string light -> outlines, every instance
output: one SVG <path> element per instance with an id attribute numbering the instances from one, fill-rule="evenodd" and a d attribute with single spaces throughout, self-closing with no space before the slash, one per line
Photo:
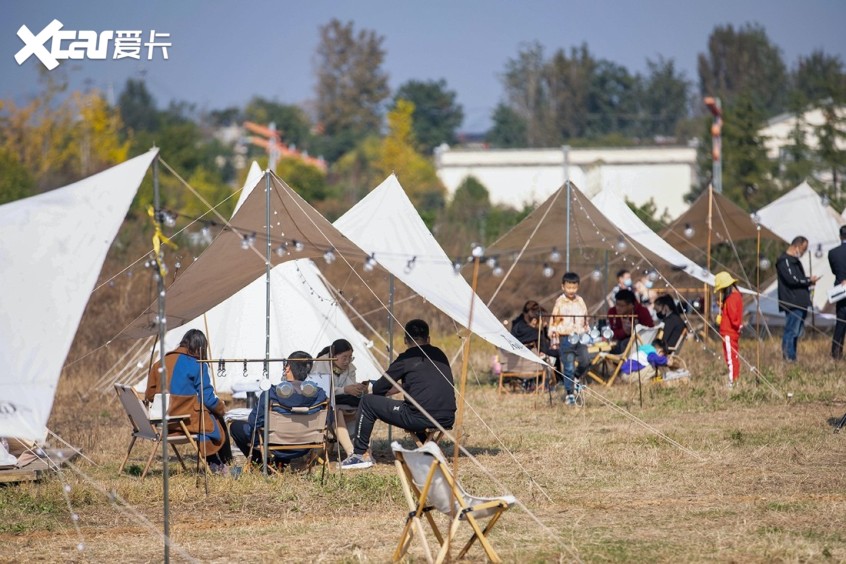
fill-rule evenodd
<path id="1" fill-rule="evenodd" d="M 621 235 L 618 239 L 615 245 L 616 250 L 621 253 L 626 251 L 627 249 L 627 244 L 623 236 Z"/>
<path id="2" fill-rule="evenodd" d="M 475 243 L 472 245 L 472 249 L 471 253 L 474 258 L 480 258 L 484 256 L 485 250 L 483 246 Z"/>
<path id="3" fill-rule="evenodd" d="M 819 259 L 823 257 L 824 253 L 823 252 L 823 248 L 821 243 L 818 243 L 816 249 L 814 253 L 814 256 Z"/>
<path id="4" fill-rule="evenodd" d="M 596 267 L 591 273 L 590 275 L 592 279 L 592 280 L 597 281 L 597 282 L 601 280 L 602 276 L 602 272 L 599 267 Z"/>
<path id="5" fill-rule="evenodd" d="M 334 253 L 333 249 L 328 249 L 323 255 L 324 260 L 328 264 L 332 264 L 336 259 L 335 253 Z"/>
<path id="6" fill-rule="evenodd" d="M 760 254 L 759 259 L 759 266 L 761 270 L 766 270 L 770 268 L 771 264 L 770 260 L 765 256 Z"/>
<path id="7" fill-rule="evenodd" d="M 503 276 L 504 272 L 503 268 L 497 264 L 494 268 L 492 272 L 493 276 L 498 278 Z"/>
<path id="8" fill-rule="evenodd" d="M 690 223 L 686 223 L 684 229 L 683 233 L 685 237 L 689 239 L 693 237 L 695 233 L 695 229 L 693 227 Z"/>
<path id="9" fill-rule="evenodd" d="M 660 277 L 655 269 L 651 270 L 647 273 L 647 279 L 652 282 L 654 282 Z"/>
<path id="10" fill-rule="evenodd" d="M 458 259 L 456 259 L 453 263 L 452 267 L 453 267 L 454 274 L 457 275 L 460 273 L 462 266 L 462 262 Z"/>
<path id="11" fill-rule="evenodd" d="M 488 257 L 486 260 L 486 264 L 489 268 L 494 269 L 497 265 L 497 259 L 493 257 Z"/>
<path id="12" fill-rule="evenodd" d="M 554 274 L 554 270 L 549 264 L 545 263 L 543 266 L 542 273 L 545 278 L 551 278 Z"/>
<path id="13" fill-rule="evenodd" d="M 558 251 L 556 247 L 553 247 L 549 257 L 550 261 L 554 263 L 560 262 L 561 258 L 561 255 L 559 251 Z"/>
<path id="14" fill-rule="evenodd" d="M 296 240 L 293 240 L 292 243 L 296 252 L 301 252 L 305 249 L 305 245 L 300 241 Z"/>
<path id="15" fill-rule="evenodd" d="M 284 257 L 287 253 L 287 245 L 283 242 L 277 247 L 275 251 L 278 257 Z"/>
<path id="16" fill-rule="evenodd" d="M 412 258 L 408 260 L 404 269 L 405 274 L 410 274 L 414 268 L 414 267 L 416 263 L 416 256 L 413 256 Z"/>
<path id="17" fill-rule="evenodd" d="M 256 238 L 256 232 L 252 232 L 251 234 L 245 235 L 242 238 L 241 244 L 241 248 L 245 250 L 249 249 L 255 242 Z"/>
<path id="18" fill-rule="evenodd" d="M 366 258 L 363 268 L 367 272 L 372 272 L 377 263 L 375 259 L 375 252 Z"/>

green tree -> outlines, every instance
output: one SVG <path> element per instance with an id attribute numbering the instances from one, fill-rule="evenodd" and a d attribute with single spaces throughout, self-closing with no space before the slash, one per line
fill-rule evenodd
<path id="1" fill-rule="evenodd" d="M 33 177 L 30 173 L 13 152 L 5 148 L 0 147 L 0 204 L 6 203 L 30 196 L 32 194 L 35 184 Z"/>
<path id="2" fill-rule="evenodd" d="M 764 144 L 765 139 L 758 133 L 764 122 L 764 114 L 748 95 L 741 95 L 736 100 L 734 105 L 724 110 L 725 122 L 722 130 L 723 190 L 727 196 L 747 210 L 759 209 L 777 197 L 778 191 L 773 181 L 772 174 L 773 165 L 768 158 Z"/>
<path id="3" fill-rule="evenodd" d="M 399 100 L 393 110 L 388 113 L 388 125 L 389 131 L 382 144 L 381 153 L 377 166 L 383 177 L 395 172 L 413 203 L 429 226 L 433 225 L 437 213 L 444 205 L 445 188 L 440 181 L 431 162 L 415 150 L 412 126 L 412 117 L 414 110 L 414 104 L 405 100 Z"/>
<path id="4" fill-rule="evenodd" d="M 592 83 L 597 63 L 585 43 L 580 46 L 572 48 L 569 57 L 561 48 L 556 52 L 547 66 L 547 72 L 556 128 L 559 134 L 558 141 L 568 141 L 586 136 L 588 126 L 588 108 Z"/>
<path id="5" fill-rule="evenodd" d="M 793 73 L 791 82 L 794 92 L 799 94 L 804 103 L 822 102 L 828 98 L 842 103 L 846 94 L 846 73 L 844 73 L 843 63 L 838 56 L 829 55 L 820 50 L 816 50 L 806 57 L 800 57 L 797 65 Z"/>
<path id="6" fill-rule="evenodd" d="M 589 93 L 587 110 L 589 118 L 586 134 L 589 137 L 599 137 L 612 133 L 621 133 L 625 135 L 632 135 L 638 122 L 638 88 L 637 79 L 631 75 L 625 67 L 606 60 L 600 60 L 597 64 L 591 82 Z"/>
<path id="7" fill-rule="evenodd" d="M 688 115 L 688 104 L 690 85 L 684 75 L 676 69 L 674 61 L 659 57 L 658 61 L 647 60 L 648 73 L 642 81 L 642 90 L 638 98 L 643 122 L 639 127 L 639 136 L 651 138 L 658 136 L 673 136 L 677 132 L 679 125 Z"/>
<path id="8" fill-rule="evenodd" d="M 383 47 L 384 38 L 371 31 L 354 31 L 352 22 L 344 24 L 335 19 L 320 28 L 320 41 L 317 52 L 316 114 L 322 134 L 322 153 L 329 162 L 333 162 L 368 135 L 378 133 L 382 122 L 381 106 L 389 95 L 388 76 L 381 68 L 385 55 Z"/>
<path id="9" fill-rule="evenodd" d="M 260 97 L 253 97 L 243 111 L 245 119 L 266 126 L 273 121 L 284 145 L 293 144 L 304 150 L 308 150 L 311 140 L 311 124 L 305 112 L 297 106 L 277 103 Z"/>
<path id="10" fill-rule="evenodd" d="M 128 79 L 118 99 L 118 108 L 124 125 L 129 132 L 156 131 L 160 125 L 160 115 L 154 98 L 147 88 L 143 80 Z"/>
<path id="11" fill-rule="evenodd" d="M 400 99 L 411 101 L 414 105 L 413 122 L 413 131 L 419 150 L 425 154 L 431 154 L 435 148 L 442 143 L 455 144 L 455 130 L 461 125 L 464 116 L 462 106 L 456 103 L 456 92 L 447 89 L 446 81 L 442 79 L 438 81 L 422 81 L 412 80 L 401 85 L 394 97 L 394 107 Z"/>
<path id="12" fill-rule="evenodd" d="M 698 68 L 700 92 L 702 96 L 716 96 L 721 98 L 724 107 L 731 107 L 740 96 L 747 96 L 767 116 L 776 114 L 784 110 L 786 98 L 787 71 L 779 48 L 771 42 L 762 26 L 755 24 L 748 24 L 736 30 L 730 23 L 729 25 L 715 27 L 709 37 L 706 53 L 700 53 L 698 57 Z"/>
<path id="13" fill-rule="evenodd" d="M 492 208 L 488 190 L 478 179 L 471 175 L 465 178 L 456 190 L 446 210 L 446 221 L 455 228 L 455 233 L 448 238 L 453 241 L 456 237 L 464 241 L 469 239 L 481 243 L 487 243 L 488 239 L 487 232 L 487 221 Z"/>
<path id="14" fill-rule="evenodd" d="M 278 162 L 276 172 L 282 178 L 307 201 L 312 204 L 326 199 L 329 195 L 326 179 L 326 174 L 321 170 L 296 157 L 284 157 Z"/>
<path id="15" fill-rule="evenodd" d="M 671 221 L 666 208 L 659 216 L 658 212 L 658 208 L 653 198 L 651 198 L 646 202 L 639 206 L 627 198 L 624 200 L 629 207 L 638 217 L 642 221 L 653 231 L 659 232 L 665 228 Z"/>
<path id="16" fill-rule="evenodd" d="M 528 145 L 526 132 L 527 128 L 525 119 L 507 105 L 500 103 L 496 108 L 492 117 L 493 125 L 491 129 L 486 136 L 487 141 L 493 146 L 505 148 L 524 147 Z"/>
<path id="17" fill-rule="evenodd" d="M 557 144 L 559 137 L 555 130 L 549 86 L 547 67 L 542 46 L 537 42 L 522 46 L 516 58 L 508 60 L 502 79 L 508 106 L 524 121 L 526 129 L 526 144 L 531 147 L 539 147 Z"/>
<path id="18" fill-rule="evenodd" d="M 791 112 L 797 118 L 789 135 L 789 143 L 785 146 L 779 159 L 779 169 L 782 188 L 791 188 L 797 185 L 810 176 L 813 172 L 814 167 L 812 151 L 807 141 L 808 124 L 804 119 L 806 108 L 804 104 L 804 94 L 794 91 L 791 96 Z"/>
<path id="19" fill-rule="evenodd" d="M 814 128 L 819 144 L 816 152 L 819 163 L 819 171 L 831 173 L 831 185 L 834 197 L 838 199 L 842 196 L 841 191 L 842 172 L 846 166 L 846 151 L 842 148 L 846 143 L 846 112 L 832 99 L 828 99 L 822 106 L 824 121 L 821 125 Z"/>

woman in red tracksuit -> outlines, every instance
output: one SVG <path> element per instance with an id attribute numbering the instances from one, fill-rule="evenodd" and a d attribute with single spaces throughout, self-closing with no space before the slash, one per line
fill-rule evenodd
<path id="1" fill-rule="evenodd" d="M 715 290 L 718 294 L 721 305 L 721 312 L 717 319 L 725 357 L 729 373 L 729 388 L 739 379 L 740 370 L 739 347 L 739 336 L 742 325 L 743 304 L 741 295 L 736 285 L 737 281 L 728 272 L 722 271 L 715 276 Z"/>

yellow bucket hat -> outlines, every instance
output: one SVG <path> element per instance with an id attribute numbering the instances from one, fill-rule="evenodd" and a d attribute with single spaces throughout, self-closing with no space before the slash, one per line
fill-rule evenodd
<path id="1" fill-rule="evenodd" d="M 734 284 L 737 283 L 737 279 L 733 278 L 729 273 L 725 271 L 721 271 L 715 275 L 715 282 L 714 287 L 715 291 L 720 291 L 724 289 L 729 287 Z"/>

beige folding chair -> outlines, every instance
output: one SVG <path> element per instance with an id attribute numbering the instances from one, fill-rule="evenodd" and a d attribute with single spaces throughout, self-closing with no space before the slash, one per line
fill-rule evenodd
<path id="1" fill-rule="evenodd" d="M 280 406 L 289 413 L 280 413 L 272 409 L 279 404 L 271 402 L 269 435 L 268 439 L 267 454 L 270 458 L 274 452 L 279 452 L 303 450 L 311 450 L 307 465 L 310 472 L 316 459 L 321 459 L 321 481 L 323 480 L 328 459 L 327 434 L 327 419 L 329 402 L 328 400 L 312 406 L 291 408 Z M 257 428 L 255 432 L 258 438 L 257 450 L 263 457 L 264 443 L 264 428 Z M 252 451 L 246 460 L 248 465 L 252 457 Z M 310 413 L 316 407 L 318 411 Z"/>
<path id="2" fill-rule="evenodd" d="M 425 516 L 441 546 L 435 562 L 440 563 L 446 558 L 449 546 L 454 541 L 460 522 L 467 522 L 474 532 L 456 557 L 461 560 L 478 538 L 488 559 L 494 562 L 502 562 L 488 540 L 488 535 L 503 513 L 517 502 L 515 497 L 509 495 L 493 498 L 476 497 L 468 494 L 452 475 L 444 455 L 435 443 L 429 442 L 414 450 L 406 450 L 397 442 L 393 442 L 391 447 L 396 459 L 395 463 L 410 512 L 407 517 L 399 543 L 393 555 L 393 561 L 399 561 L 407 552 L 415 533 L 420 538 L 427 562 L 433 562 L 432 555 L 423 528 L 421 517 Z M 445 539 L 430 513 L 433 509 L 453 517 Z M 478 520 L 490 517 L 484 530 Z"/>
<path id="3" fill-rule="evenodd" d="M 522 383 L 528 380 L 534 380 L 534 391 L 539 393 L 543 391 L 544 386 L 549 368 L 548 365 L 536 363 L 515 354 L 499 349 L 499 356 L 504 360 L 499 378 L 498 394 L 514 392 L 518 389 L 522 390 L 522 386 L 515 386 L 515 384 Z"/>
<path id="4" fill-rule="evenodd" d="M 609 352 L 599 352 L 592 361 L 586 373 L 591 378 L 597 382 L 610 387 L 618 377 L 624 361 L 641 345 L 652 344 L 663 327 L 662 323 L 650 328 L 637 323 L 634 332 L 629 340 L 625 350 L 619 354 L 613 354 Z"/>
<path id="5" fill-rule="evenodd" d="M 150 414 L 132 386 L 117 383 L 113 386 L 133 428 L 131 439 L 124 459 L 117 473 L 121 474 L 129 458 L 137 439 L 153 441 L 153 445 L 141 475 L 142 479 L 146 476 L 157 450 L 163 439 L 160 413 Z M 172 448 L 184 470 L 188 470 L 176 447 L 178 445 L 190 444 L 207 471 L 208 469 L 205 460 L 200 454 L 196 435 L 192 435 L 187 428 L 185 422 L 189 419 L 188 415 L 173 416 L 169 414 L 170 427 L 168 433 L 168 443 Z M 173 429 L 174 425 L 179 425 L 179 430 Z"/>

